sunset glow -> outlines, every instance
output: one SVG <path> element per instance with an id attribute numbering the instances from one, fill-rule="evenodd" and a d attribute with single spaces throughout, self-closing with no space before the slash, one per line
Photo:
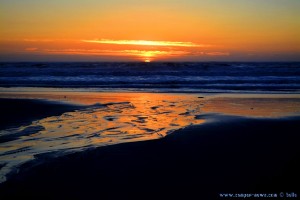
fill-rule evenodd
<path id="1" fill-rule="evenodd" d="M 131 57 L 135 59 L 136 60 L 148 62 L 164 57 L 166 58 L 182 56 L 183 55 L 188 54 L 188 52 L 182 51 L 161 51 L 155 50 L 157 51 L 145 50 L 108 50 L 88 49 L 90 50 L 84 49 L 60 49 L 62 50 L 56 49 L 45 49 L 39 52 L 43 55 L 71 55 L 92 56 L 110 56 L 127 57 Z M 26 51 L 30 52 L 38 50 L 35 48 L 27 48 Z"/>
<path id="2" fill-rule="evenodd" d="M 251 1 L 229 0 L 225 2 L 221 0 L 201 1 L 188 0 L 184 1 L 170 0 L 154 0 L 150 1 L 126 0 L 97 1 L 91 0 L 84 1 L 74 0 L 48 1 L 27 0 L 21 1 L 1 0 L 0 5 L 1 9 L 0 20 L 1 27 L 0 32 L 0 61 L 146 61 L 281 61 L 297 61 L 300 57 L 300 29 L 299 18 L 300 0 L 281 0 L 263 1 L 255 0 Z"/>
<path id="3" fill-rule="evenodd" d="M 300 128 L 300 0 L 0 0 L 0 103 L 1 107 L 0 134 L 0 199 L 35 199 L 46 196 L 52 199 L 132 199 L 175 199 L 181 197 L 192 199 L 196 197 L 207 199 L 241 197 L 297 197 L 298 188 L 295 184 L 299 167 L 293 164 L 299 160 L 300 145 L 298 145 Z"/>

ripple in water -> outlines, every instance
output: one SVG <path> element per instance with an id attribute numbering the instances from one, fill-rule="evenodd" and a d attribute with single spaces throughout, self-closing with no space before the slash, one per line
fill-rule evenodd
<path id="1" fill-rule="evenodd" d="M 1 131 L 2 142 L 0 146 L 0 182 L 4 182 L 7 175 L 17 169 L 20 165 L 32 160 L 41 155 L 50 153 L 57 157 L 68 153 L 85 150 L 85 149 L 120 143 L 157 139 L 165 136 L 176 130 L 190 125 L 203 123 L 205 119 L 198 119 L 196 116 L 200 114 L 200 108 L 203 104 L 202 100 L 196 99 L 183 98 L 175 101 L 160 99 L 142 101 L 101 104 L 96 104 L 83 109 L 65 113 L 59 116 L 51 116 L 31 123 L 30 125 Z"/>

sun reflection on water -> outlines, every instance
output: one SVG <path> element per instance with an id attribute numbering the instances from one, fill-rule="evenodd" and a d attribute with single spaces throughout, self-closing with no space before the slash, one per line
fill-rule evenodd
<path id="1" fill-rule="evenodd" d="M 63 154 L 67 152 L 80 151 L 88 148 L 128 142 L 157 139 L 165 136 L 176 130 L 190 125 L 203 123 L 205 119 L 198 119 L 194 116 L 200 112 L 200 107 L 199 100 L 195 101 L 185 97 L 177 97 L 166 95 L 153 95 L 141 94 L 139 95 L 116 95 L 110 98 L 103 98 L 100 96 L 92 98 L 89 103 L 93 102 L 93 104 L 82 109 L 71 112 L 67 112 L 59 116 L 53 116 L 32 122 L 30 125 L 2 131 L 0 133 L 2 135 L 10 134 L 23 136 L 1 144 L 0 149 L 0 163 L 5 165 L 0 172 L 3 181 L 5 176 L 13 168 L 23 163 L 35 158 L 36 155 L 52 152 L 59 152 Z"/>
<path id="2" fill-rule="evenodd" d="M 0 163 L 3 167 L 0 170 L 0 182 L 5 181 L 5 176 L 18 166 L 35 158 L 46 153 L 62 155 L 69 152 L 81 151 L 85 149 L 120 143 L 156 139 L 161 138 L 179 129 L 196 124 L 201 124 L 207 121 L 206 113 L 215 113 L 229 115 L 236 115 L 250 117 L 275 117 L 296 115 L 300 113 L 300 98 L 252 98 L 239 96 L 237 97 L 224 97 L 216 95 L 201 97 L 191 94 L 128 93 L 114 93 L 50 92 L 15 93 L 11 92 L 3 95 L 9 98 L 15 97 L 22 98 L 42 98 L 52 100 L 65 101 L 85 105 L 82 109 L 64 113 L 59 116 L 52 116 L 37 120 L 28 125 L 0 131 L 0 136 L 11 135 L 16 135 L 10 140 L 0 144 Z"/>

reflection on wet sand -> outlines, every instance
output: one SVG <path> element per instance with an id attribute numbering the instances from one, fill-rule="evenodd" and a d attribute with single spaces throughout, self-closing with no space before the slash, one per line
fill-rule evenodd
<path id="1" fill-rule="evenodd" d="M 270 97 L 266 98 L 250 97 L 246 98 L 234 97 L 229 98 L 227 97 L 215 97 L 207 100 L 205 105 L 202 109 L 203 112 L 214 113 L 218 113 L 226 115 L 231 115 L 249 117 L 262 117 L 269 118 L 291 116 L 298 115 L 300 112 L 300 98 L 278 98 Z"/>
<path id="2" fill-rule="evenodd" d="M 171 95 L 127 94 L 122 95 L 118 94 L 111 96 L 103 96 L 98 94 L 98 99 L 94 96 L 87 97 L 83 94 L 80 99 L 82 102 L 77 99 L 77 94 L 72 94 L 76 96 L 70 95 L 72 102 L 92 104 L 74 112 L 67 112 L 59 116 L 53 116 L 32 122 L 30 125 L 0 131 L 0 136 L 11 135 L 21 135 L 12 140 L 1 144 L 0 148 L 1 164 L 5 166 L 1 169 L 2 181 L 6 180 L 4 176 L 17 166 L 32 159 L 36 156 L 44 153 L 55 152 L 61 154 L 68 152 L 79 151 L 89 148 L 126 142 L 155 139 L 165 136 L 173 131 L 189 125 L 203 123 L 205 119 L 198 119 L 194 116 L 200 112 L 200 104 L 198 99 L 181 96 Z"/>
<path id="3" fill-rule="evenodd" d="M 51 100 L 57 100 L 86 105 L 86 106 L 73 112 L 66 112 L 59 116 L 52 116 L 35 121 L 28 125 L 0 131 L 0 136 L 11 135 L 17 135 L 13 139 L 0 144 L 0 165 L 3 166 L 0 170 L 0 183 L 6 180 L 5 176 L 19 165 L 33 159 L 37 156 L 47 153 L 52 153 L 56 156 L 75 151 L 81 151 L 87 148 L 96 147 L 127 142 L 156 139 L 163 137 L 178 129 L 191 125 L 204 123 L 207 119 L 202 117 L 207 113 L 227 114 L 251 117 L 272 117 L 289 116 L 299 114 L 300 110 L 300 98 L 296 97 L 290 98 L 255 98 L 251 97 L 212 95 L 201 96 L 194 94 L 165 94 L 143 93 L 100 93 L 52 92 L 54 93 L 45 92 L 43 93 L 16 93 L 2 94 L 1 96 L 8 98 L 31 98 L 36 99 L 41 98 Z"/>

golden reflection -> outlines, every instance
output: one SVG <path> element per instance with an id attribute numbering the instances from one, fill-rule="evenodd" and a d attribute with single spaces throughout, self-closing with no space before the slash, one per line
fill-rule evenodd
<path id="1" fill-rule="evenodd" d="M 52 116 L 35 121 L 28 125 L 0 131 L 0 135 L 14 134 L 23 136 L 1 144 L 0 149 L 0 164 L 5 162 L 5 166 L 0 171 L 0 183 L 4 180 L 5 176 L 10 170 L 16 166 L 33 159 L 35 155 L 45 153 L 57 151 L 64 153 L 83 150 L 87 148 L 136 141 L 157 139 L 166 136 L 174 131 L 191 125 L 204 123 L 208 120 L 217 118 L 217 115 L 205 115 L 208 113 L 213 113 L 229 115 L 236 115 L 250 117 L 275 117 L 296 115 L 300 113 L 300 100 L 299 95 L 289 96 L 285 94 L 283 99 L 279 96 L 271 96 L 268 97 L 261 95 L 257 97 L 238 95 L 204 95 L 188 94 L 132 93 L 110 93 L 61 91 L 52 89 L 41 91 L 22 92 L 10 91 L 6 88 L 6 92 L 0 91 L 1 98 L 26 98 L 55 100 L 84 105 L 81 109 L 76 110 L 72 112 L 66 112 L 59 116 Z"/>
<path id="2" fill-rule="evenodd" d="M 282 98 L 283 95 L 279 96 L 273 95 L 266 96 L 268 95 L 255 96 L 247 95 L 249 96 L 235 95 L 232 97 L 216 97 L 208 99 L 205 103 L 205 105 L 202 109 L 203 112 L 212 113 L 218 113 L 226 115 L 232 115 L 250 117 L 281 117 L 288 116 L 299 115 L 300 111 L 300 99 L 298 94 L 298 97 L 286 95 L 286 97 Z"/>
<path id="3" fill-rule="evenodd" d="M 52 152 L 60 152 L 63 154 L 69 152 L 80 151 L 88 148 L 128 142 L 157 139 L 165 136 L 178 129 L 194 124 L 204 123 L 205 119 L 197 119 L 195 114 L 200 113 L 200 106 L 199 101 L 195 98 L 190 99 L 188 95 L 151 94 L 135 93 L 104 93 L 48 92 L 26 93 L 14 94 L 21 98 L 40 98 L 65 101 L 69 101 L 73 103 L 78 103 L 86 105 L 79 109 L 72 112 L 66 112 L 59 116 L 52 116 L 37 120 L 28 125 L 0 131 L 0 135 L 5 135 L 9 134 L 22 136 L 13 140 L 1 144 L 0 149 L 0 164 L 5 162 L 5 168 L 0 170 L 0 182 L 10 170 L 16 166 L 33 159 L 35 155 Z M 8 96 L 12 97 L 14 93 L 7 93 Z"/>

